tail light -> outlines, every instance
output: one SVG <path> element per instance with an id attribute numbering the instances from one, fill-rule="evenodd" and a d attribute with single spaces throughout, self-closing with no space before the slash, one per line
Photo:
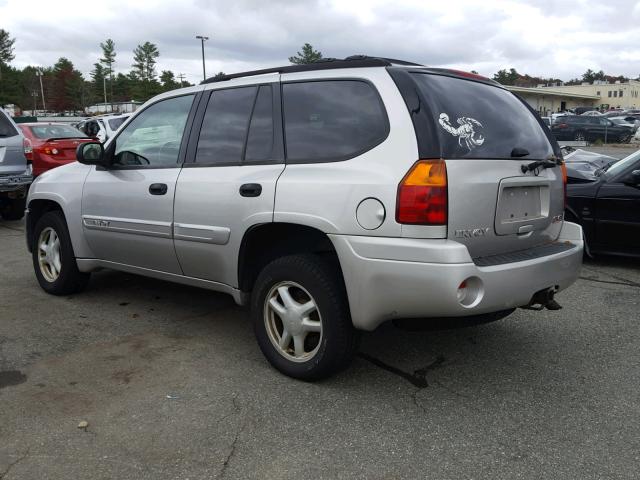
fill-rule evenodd
<path id="1" fill-rule="evenodd" d="M 57 155 L 62 152 L 58 149 L 54 147 L 44 146 L 46 147 L 41 147 L 40 151 L 48 155 Z"/>
<path id="2" fill-rule="evenodd" d="M 559 123 L 561 124 L 556 125 L 556 128 L 561 129 L 567 128 L 569 127 L 568 124 L 564 123 Z"/>
<path id="3" fill-rule="evenodd" d="M 23 148 L 25 157 L 30 161 L 33 161 L 33 148 L 30 140 L 26 138 L 24 139 L 23 140 Z"/>
<path id="4" fill-rule="evenodd" d="M 563 180 L 564 203 L 564 207 L 566 208 L 567 204 L 567 188 L 568 178 L 566 164 L 563 162 L 561 165 L 562 176 Z"/>
<path id="5" fill-rule="evenodd" d="M 413 165 L 398 186 L 396 216 L 396 222 L 404 224 L 433 225 L 446 225 L 448 213 L 448 198 L 446 165 L 444 160 L 420 160 Z"/>

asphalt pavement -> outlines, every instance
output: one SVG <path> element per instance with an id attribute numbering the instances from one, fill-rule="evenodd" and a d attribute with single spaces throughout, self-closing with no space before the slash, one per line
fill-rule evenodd
<path id="1" fill-rule="evenodd" d="M 22 222 L 0 222 L 0 479 L 283 479 L 296 478 L 339 479 L 636 479 L 640 468 L 640 261 L 606 258 L 585 263 L 580 281 L 557 297 L 563 310 L 536 312 L 519 310 L 502 321 L 472 327 L 414 332 L 387 325 L 363 337 L 360 352 L 350 370 L 320 383 L 305 383 L 286 378 L 270 367 L 258 350 L 246 312 L 225 295 L 122 273 L 105 271 L 94 274 L 86 292 L 69 297 L 48 296 L 38 287 L 24 242 Z"/>

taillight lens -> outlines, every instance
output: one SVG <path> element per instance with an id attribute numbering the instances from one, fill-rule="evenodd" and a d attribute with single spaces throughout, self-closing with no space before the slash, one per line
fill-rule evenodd
<path id="1" fill-rule="evenodd" d="M 50 147 L 46 146 L 41 148 L 42 152 L 43 152 L 48 155 L 56 155 L 60 153 L 61 153 L 58 149 L 54 147 Z"/>
<path id="2" fill-rule="evenodd" d="M 421 160 L 415 163 L 399 184 L 397 197 L 396 222 L 404 224 L 437 225 L 447 225 L 448 201 L 446 163 L 442 160 L 437 160 Z"/>
<path id="3" fill-rule="evenodd" d="M 561 165 L 562 176 L 563 180 L 564 203 L 564 207 L 566 208 L 567 204 L 567 188 L 568 178 L 566 164 L 563 162 Z"/>
<path id="4" fill-rule="evenodd" d="M 33 148 L 31 143 L 30 140 L 25 138 L 24 140 L 23 138 L 23 148 L 25 157 L 30 161 L 33 161 Z"/>

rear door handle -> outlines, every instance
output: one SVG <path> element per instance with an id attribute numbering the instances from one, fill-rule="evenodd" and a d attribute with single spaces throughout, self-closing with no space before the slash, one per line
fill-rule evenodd
<path id="1" fill-rule="evenodd" d="M 241 196 L 246 197 L 259 197 L 262 191 L 262 185 L 255 183 L 247 183 L 249 184 L 244 184 L 240 186 L 239 192 Z"/>
<path id="2" fill-rule="evenodd" d="M 149 186 L 149 193 L 152 195 L 164 195 L 167 193 L 168 189 L 167 184 L 161 183 L 154 183 Z"/>

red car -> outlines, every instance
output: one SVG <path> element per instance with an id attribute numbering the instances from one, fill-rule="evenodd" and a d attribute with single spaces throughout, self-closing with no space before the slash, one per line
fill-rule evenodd
<path id="1" fill-rule="evenodd" d="M 62 123 L 24 123 L 18 125 L 24 135 L 24 151 L 26 158 L 32 162 L 33 176 L 35 177 L 50 169 L 72 162 L 76 160 L 76 148 L 81 143 L 94 141 L 78 129 Z"/>

